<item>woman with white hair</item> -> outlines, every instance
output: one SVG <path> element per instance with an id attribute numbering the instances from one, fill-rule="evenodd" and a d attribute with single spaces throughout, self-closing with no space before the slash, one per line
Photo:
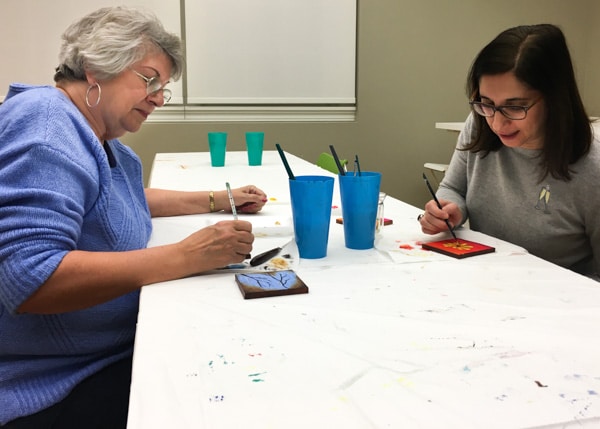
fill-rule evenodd
<path id="1" fill-rule="evenodd" d="M 182 192 L 143 188 L 141 160 L 117 139 L 128 132 L 136 132 L 154 110 L 170 99 L 169 82 L 180 77 L 184 63 L 180 39 L 166 31 L 153 14 L 130 8 L 115 7 L 96 10 L 70 26 L 64 34 L 54 87 L 12 84 L 0 111 L 0 423 L 3 428 L 118 428 L 126 426 L 133 347 L 140 289 L 144 285 L 187 276 L 245 260 L 254 240 L 249 221 L 223 221 L 198 231 L 183 240 L 170 245 L 148 248 L 152 216 L 170 216 L 231 209 L 226 192 Z M 233 190 L 234 201 L 243 213 L 258 212 L 267 200 L 264 193 L 252 185 Z"/>

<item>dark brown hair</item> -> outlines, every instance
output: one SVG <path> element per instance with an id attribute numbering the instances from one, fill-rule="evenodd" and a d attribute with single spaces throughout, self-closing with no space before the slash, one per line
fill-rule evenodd
<path id="1" fill-rule="evenodd" d="M 473 100 L 480 100 L 479 84 L 482 76 L 513 72 L 519 81 L 542 94 L 546 112 L 546 120 L 543 127 L 544 143 L 541 156 L 542 178 L 549 174 L 556 178 L 567 181 L 571 179 L 569 165 L 576 162 L 589 151 L 592 140 L 591 126 L 578 90 L 571 59 L 564 35 L 558 27 L 550 24 L 540 24 L 515 27 L 505 30 L 481 50 L 472 64 L 467 81 L 467 95 Z M 502 143 L 489 127 L 485 118 L 474 113 L 476 128 L 473 140 L 464 148 L 473 152 L 483 151 L 484 155 L 502 148 Z"/>

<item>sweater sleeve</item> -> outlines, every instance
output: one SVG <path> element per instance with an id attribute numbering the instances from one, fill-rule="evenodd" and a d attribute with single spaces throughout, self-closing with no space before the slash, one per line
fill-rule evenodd
<path id="1" fill-rule="evenodd" d="M 98 195 L 98 164 L 87 150 L 77 149 L 88 136 L 77 132 L 77 127 L 65 122 L 65 114 L 40 102 L 37 106 L 22 106 L 3 112 L 6 116 L 0 129 L 0 139 L 3 143 L 0 148 L 0 301 L 12 312 L 44 283 L 55 270 L 67 252 L 76 249 L 84 215 L 93 205 Z M 62 117 L 56 118 L 55 113 Z"/>
<path id="2" fill-rule="evenodd" d="M 589 261 L 587 269 L 581 270 L 582 273 L 587 275 L 597 281 L 600 281 L 600 217 L 598 214 L 600 211 L 600 188 L 597 183 L 600 183 L 600 136 L 596 136 L 593 141 L 590 151 L 587 155 L 584 160 L 572 167 L 573 175 L 572 186 L 573 202 L 574 210 L 581 214 L 581 221 L 583 225 L 583 230 L 586 236 L 592 256 L 591 261 Z M 588 245 L 582 247 L 588 247 Z"/>

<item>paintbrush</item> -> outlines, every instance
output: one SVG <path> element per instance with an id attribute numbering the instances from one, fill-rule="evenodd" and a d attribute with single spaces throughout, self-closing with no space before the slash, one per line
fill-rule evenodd
<path id="1" fill-rule="evenodd" d="M 250 266 L 257 266 L 262 264 L 268 261 L 274 257 L 281 252 L 282 248 L 280 247 L 276 247 L 276 248 L 269 250 L 258 255 L 252 258 L 249 262 Z"/>
<path id="2" fill-rule="evenodd" d="M 361 176 L 361 172 L 359 160 L 358 155 L 355 155 L 355 162 L 354 160 L 355 166 L 355 170 L 354 175 L 356 175 L 356 171 L 358 172 L 358 176 Z"/>
<path id="3" fill-rule="evenodd" d="M 231 208 L 234 220 L 238 220 L 238 217 L 236 208 L 231 189 L 229 182 L 226 182 L 226 188 Z M 246 254 L 245 259 L 247 259 L 251 258 L 251 254 Z"/>
<path id="4" fill-rule="evenodd" d="M 433 189 L 424 172 L 423 174 L 423 178 L 433 198 L 439 209 L 443 209 L 438 199 L 437 198 Z M 458 242 L 458 239 L 453 230 L 448 220 L 449 219 L 445 219 L 445 223 L 446 223 L 448 229 L 456 241 Z"/>
<path id="5" fill-rule="evenodd" d="M 341 163 L 339 158 L 335 150 L 333 145 L 330 145 L 329 147 L 337 167 L 339 171 L 339 174 L 343 176 L 346 174 Z"/>
<path id="6" fill-rule="evenodd" d="M 295 176 L 292 171 L 290 166 L 284 153 L 279 143 L 276 143 L 276 148 L 278 152 L 286 170 L 289 178 L 291 180 L 295 180 Z"/>
<path id="7" fill-rule="evenodd" d="M 238 220 L 238 217 L 236 208 L 231 189 L 229 182 L 226 182 L 226 188 L 231 208 L 233 214 L 234 220 Z"/>

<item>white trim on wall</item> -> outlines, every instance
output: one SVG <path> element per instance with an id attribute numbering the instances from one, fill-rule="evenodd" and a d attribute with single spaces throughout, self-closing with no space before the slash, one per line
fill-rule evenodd
<path id="1" fill-rule="evenodd" d="M 354 106 L 339 106 L 335 107 L 327 106 L 184 106 L 167 106 L 155 110 L 146 122 L 155 123 L 205 122 L 313 122 L 347 122 L 354 121 L 356 110 Z"/>

